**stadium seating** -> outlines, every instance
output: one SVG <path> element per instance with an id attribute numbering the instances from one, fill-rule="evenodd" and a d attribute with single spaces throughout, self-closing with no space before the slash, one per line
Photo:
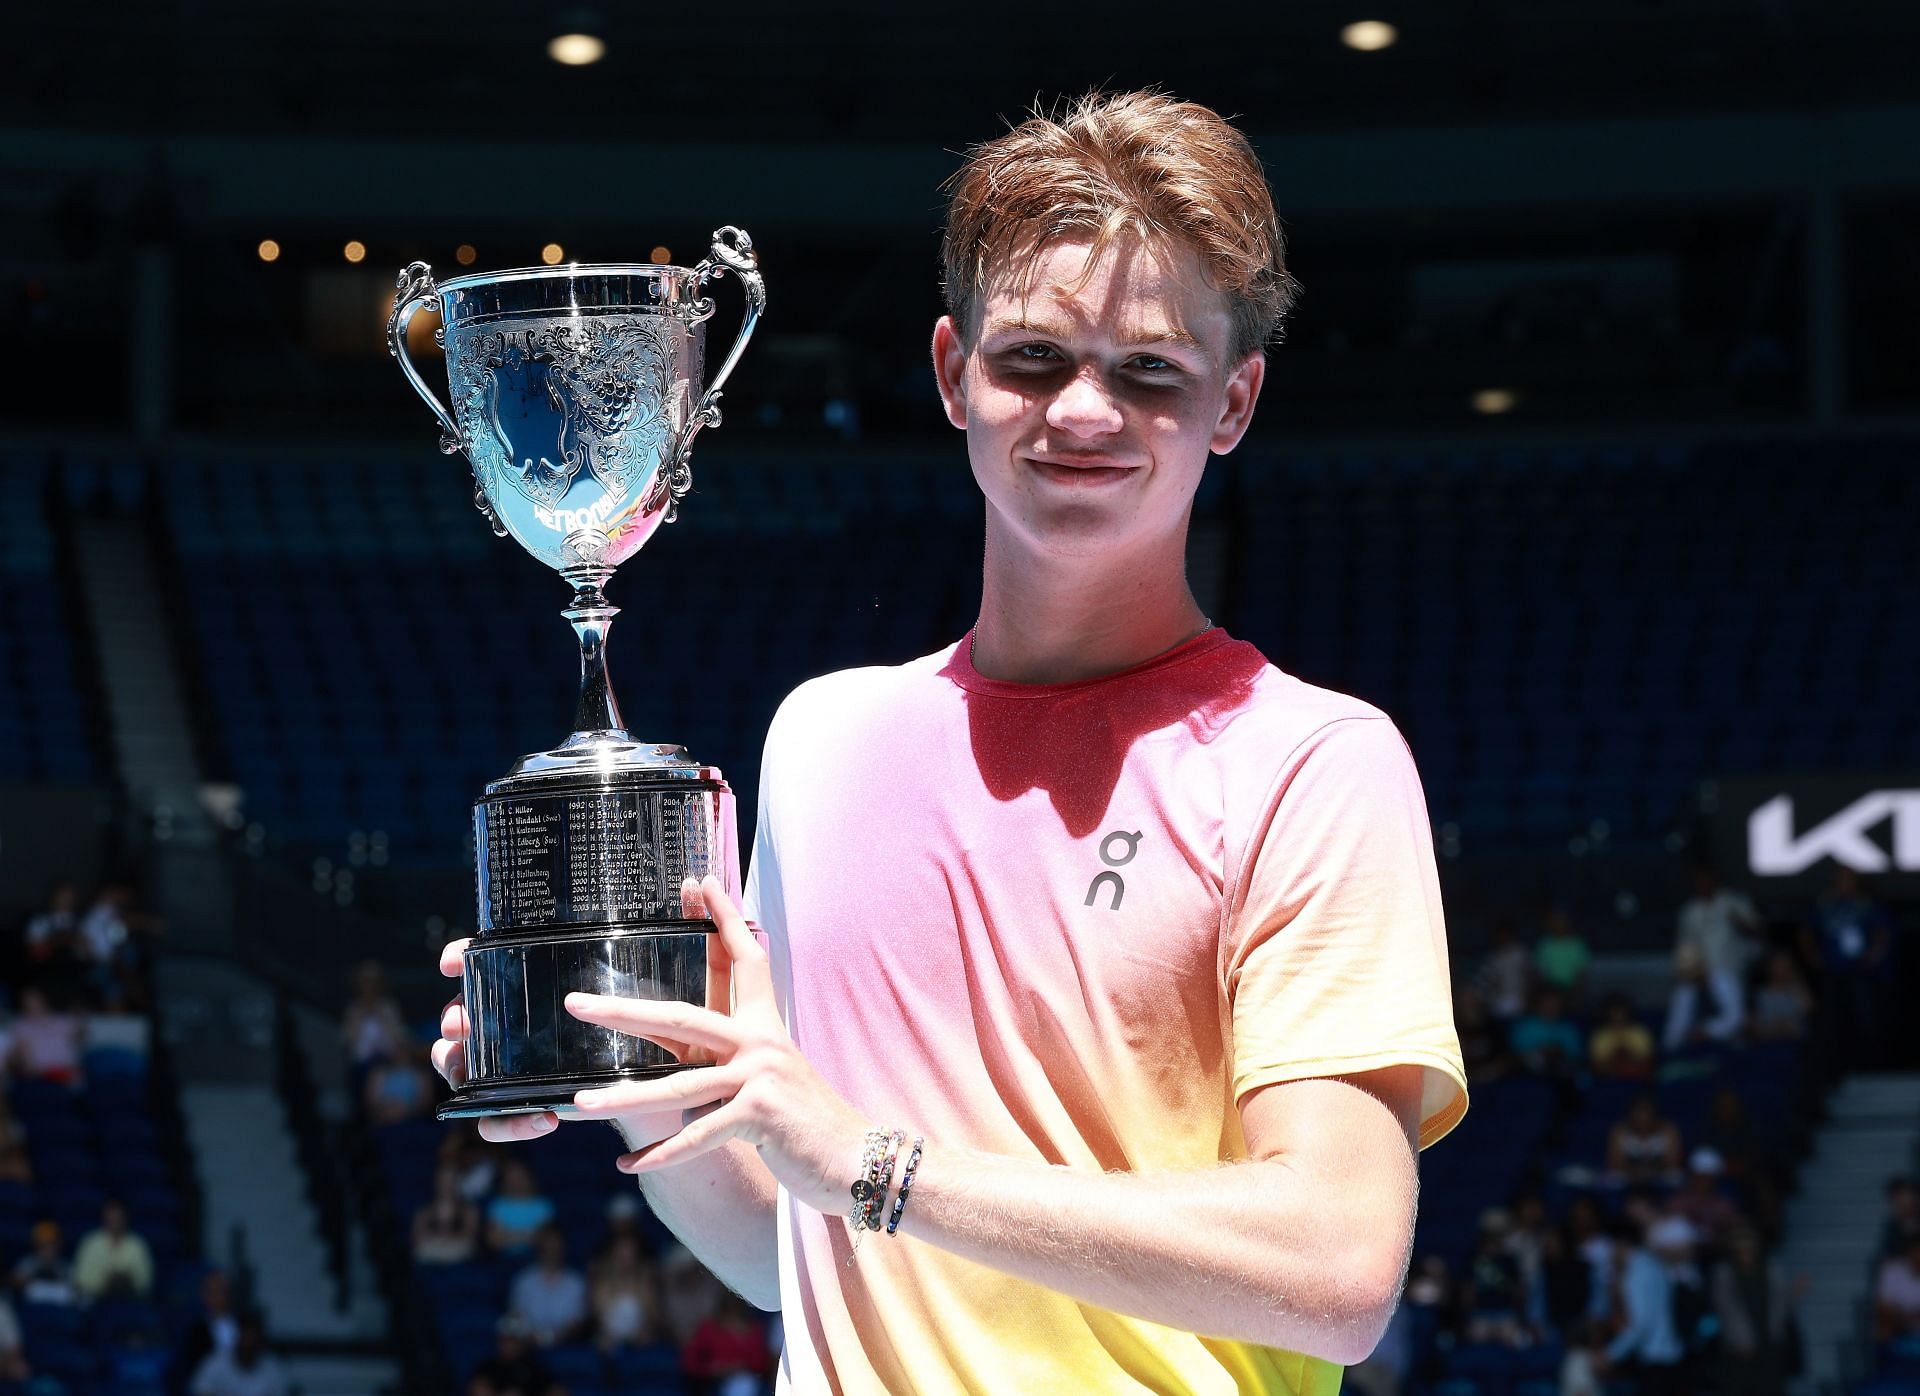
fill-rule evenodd
<path id="1" fill-rule="evenodd" d="M 32 1225 L 45 1218 L 59 1224 L 69 1259 L 77 1242 L 99 1224 L 102 1204 L 110 1194 L 126 1204 L 131 1228 L 146 1240 L 153 1256 L 156 1280 L 150 1298 L 102 1298 L 84 1307 L 27 1301 L 17 1305 L 27 1358 L 39 1376 L 57 1382 L 68 1396 L 161 1396 L 197 1302 L 198 1287 L 207 1269 L 188 1225 L 188 1207 L 180 1179 L 165 1149 L 144 1053 L 120 1047 L 94 1047 L 85 1054 L 85 1084 L 77 1087 L 30 1079 L 13 1080 L 8 1088 L 9 1101 L 27 1136 L 35 1182 L 0 1184 L 0 1252 L 14 1258 L 28 1249 Z"/>
<path id="2" fill-rule="evenodd" d="M 1197 514 L 1226 545 L 1223 621 L 1293 673 L 1379 702 L 1410 735 L 1437 824 L 1453 824 L 1481 851 L 1557 849 L 1602 821 L 1614 849 L 1656 850 L 1690 788 L 1713 771 L 1920 761 L 1920 724 L 1898 677 L 1920 670 L 1920 621 L 1896 604 L 1920 579 L 1920 557 L 1899 534 L 1920 507 L 1920 483 L 1900 445 L 1650 448 L 1279 459 L 1235 456 L 1216 462 Z M 570 717 L 572 640 L 558 614 L 565 587 L 474 514 L 458 461 L 169 461 L 162 500 L 227 764 L 248 795 L 248 815 L 291 844 L 340 853 L 352 830 L 377 831 L 394 861 L 458 861 L 471 798 L 518 754 L 550 744 Z M 729 772 L 748 823 L 761 734 L 781 696 L 811 673 L 927 653 L 964 632 L 977 595 L 979 504 L 966 468 L 802 457 L 707 466 L 681 526 L 663 530 L 612 584 L 625 610 L 610 651 L 624 710 L 636 733 L 679 740 Z"/>
<path id="3" fill-rule="evenodd" d="M 0 782 L 79 784 L 95 779 L 96 758 L 88 741 L 89 724 L 78 680 L 74 654 L 76 618 L 55 579 L 54 538 L 43 507 L 50 466 L 44 455 L 0 454 L 0 490 L 8 504 L 0 513 Z"/>

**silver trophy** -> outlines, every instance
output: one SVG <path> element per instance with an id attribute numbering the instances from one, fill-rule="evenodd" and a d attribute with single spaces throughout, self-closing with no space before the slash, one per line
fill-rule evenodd
<path id="1" fill-rule="evenodd" d="M 522 757 L 474 806 L 478 930 L 465 958 L 463 985 L 471 1026 L 466 1081 L 440 1110 L 441 1118 L 569 1108 L 576 1090 L 677 1069 L 679 1063 L 659 1046 L 572 1018 L 561 1003 L 569 990 L 705 1003 L 710 929 L 697 883 L 711 872 L 738 898 L 739 867 L 732 793 L 717 769 L 695 761 L 682 746 L 636 742 L 623 725 L 607 675 L 604 646 L 616 609 L 604 597 L 604 583 L 674 512 L 690 487 L 689 451 L 700 429 L 720 423 L 719 396 L 765 308 L 765 291 L 749 236 L 723 226 L 699 265 L 578 264 L 469 275 L 436 284 L 427 263 L 413 262 L 401 273 L 387 340 L 406 377 L 442 424 L 441 451 L 464 453 L 474 472 L 475 502 L 500 536 L 511 536 L 575 588 L 564 612 L 580 641 L 580 690 L 573 733 L 554 749 Z M 729 272 L 745 288 L 746 312 L 731 351 L 702 391 L 705 327 L 716 306 L 702 291 Z M 414 313 L 437 302 L 453 410 L 443 405 L 409 359 L 405 336 Z"/>

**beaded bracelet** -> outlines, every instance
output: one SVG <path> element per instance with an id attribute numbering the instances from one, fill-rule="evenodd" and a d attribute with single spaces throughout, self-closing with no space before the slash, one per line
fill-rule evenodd
<path id="1" fill-rule="evenodd" d="M 848 1222 L 857 1234 L 865 1228 L 865 1217 L 871 1205 L 878 1179 L 878 1172 L 888 1137 L 887 1131 L 876 1129 L 868 1132 L 866 1137 L 860 1175 L 852 1185 L 853 1204 L 848 1216 Z"/>
<path id="2" fill-rule="evenodd" d="M 869 1230 L 881 1230 L 883 1213 L 886 1205 L 886 1195 L 891 1186 L 900 1151 L 905 1141 L 904 1132 L 896 1129 L 891 1134 L 880 1175 L 879 1185 L 868 1210 L 865 1224 Z"/>
<path id="3" fill-rule="evenodd" d="M 847 1263 L 851 1267 L 860 1240 L 867 1229 L 878 1229 L 877 1214 L 884 1208 L 886 1191 L 891 1182 L 892 1162 L 904 1137 L 904 1132 L 875 1129 L 867 1133 L 862 1167 L 864 1173 L 852 1185 L 853 1204 L 847 1219 L 853 1235 Z M 887 1173 L 882 1177 L 883 1162 Z"/>
<path id="4" fill-rule="evenodd" d="M 923 1139 L 917 1137 L 913 1143 L 898 1193 L 893 1204 L 886 1226 L 887 1235 L 895 1235 L 900 1222 L 922 1153 Z"/>

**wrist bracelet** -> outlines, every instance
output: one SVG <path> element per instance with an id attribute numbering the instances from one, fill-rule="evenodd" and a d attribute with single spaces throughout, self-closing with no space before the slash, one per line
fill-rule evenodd
<path id="1" fill-rule="evenodd" d="M 891 1134 L 879 1178 L 878 1186 L 870 1203 L 866 1219 L 866 1228 L 877 1231 L 881 1228 L 887 1197 L 897 1164 L 900 1150 L 905 1142 L 904 1132 L 896 1129 Z"/>
<path id="2" fill-rule="evenodd" d="M 886 1131 L 876 1129 L 868 1132 L 866 1136 L 860 1172 L 851 1189 L 853 1203 L 847 1218 L 856 1233 L 864 1229 L 866 1213 L 870 1206 L 877 1180 L 878 1171 L 888 1137 Z"/>
<path id="3" fill-rule="evenodd" d="M 878 1225 L 870 1219 L 885 1205 L 885 1185 L 881 1179 L 881 1169 L 890 1152 L 898 1149 L 898 1140 L 904 1137 L 900 1132 L 873 1128 L 866 1135 L 861 1174 L 852 1185 L 853 1204 L 846 1218 L 853 1234 L 847 1262 L 851 1266 L 860 1240 L 866 1231 Z"/>
<path id="4" fill-rule="evenodd" d="M 890 1237 L 895 1234 L 900 1222 L 922 1153 L 923 1138 L 915 1138 L 905 1169 L 898 1194 L 894 1202 L 885 1228 Z"/>

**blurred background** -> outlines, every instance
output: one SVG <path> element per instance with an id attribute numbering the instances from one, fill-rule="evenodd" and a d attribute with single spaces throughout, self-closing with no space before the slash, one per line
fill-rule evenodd
<path id="1" fill-rule="evenodd" d="M 682 515 L 614 580 L 613 678 L 635 735 L 682 742 L 729 774 L 750 844 L 761 735 L 780 698 L 811 674 L 925 654 L 963 635 L 977 604 L 981 507 L 927 370 L 943 178 L 1033 101 L 1155 83 L 1235 117 L 1266 161 L 1304 291 L 1243 448 L 1212 465 L 1196 510 L 1190 576 L 1207 613 L 1296 675 L 1377 702 L 1407 733 L 1425 782 L 1441 863 L 1474 1109 L 1428 1156 L 1408 1302 L 1349 1390 L 1442 1394 L 1920 1392 L 1920 1045 L 1905 1014 L 1920 976 L 1920 355 L 1920 8 L 1887 0 L 1297 3 L 1194 16 L 1138 7 L 733 6 L 700 15 L 624 5 L 183 1 L 10 12 L 0 71 L 0 899 L 6 1093 L 0 1116 L 0 1391 L 752 1393 L 779 1335 L 726 1298 L 612 1171 L 613 1132 L 580 1125 L 508 1152 L 431 1121 L 438 947 L 473 924 L 469 806 L 484 782 L 565 732 L 575 680 L 563 585 L 474 513 L 469 477 L 384 351 L 396 270 L 418 257 L 442 274 L 576 260 L 699 260 L 719 223 L 752 232 L 771 297 Z M 721 282 L 715 343 L 732 338 L 738 283 Z M 425 314 L 412 339 L 429 380 L 441 372 Z"/>

